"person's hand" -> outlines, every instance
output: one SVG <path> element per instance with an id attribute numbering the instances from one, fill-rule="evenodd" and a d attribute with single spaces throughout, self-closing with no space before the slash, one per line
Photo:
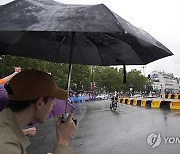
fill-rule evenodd
<path id="1" fill-rule="evenodd" d="M 36 133 L 36 128 L 35 127 L 31 127 L 31 128 L 24 129 L 23 131 L 25 135 L 30 136 L 34 136 Z"/>
<path id="2" fill-rule="evenodd" d="M 61 118 L 59 118 L 56 124 L 56 143 L 59 144 L 68 145 L 68 143 L 74 133 L 76 129 L 76 126 L 73 120 L 71 119 L 73 118 L 72 114 L 70 114 L 67 119 L 64 123 L 61 123 Z"/>
<path id="3" fill-rule="evenodd" d="M 16 73 L 22 72 L 21 71 L 21 67 L 14 67 L 15 74 Z"/>

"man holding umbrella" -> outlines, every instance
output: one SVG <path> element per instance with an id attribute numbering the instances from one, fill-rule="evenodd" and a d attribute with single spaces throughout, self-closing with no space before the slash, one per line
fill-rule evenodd
<path id="1" fill-rule="evenodd" d="M 67 97 L 67 92 L 57 87 L 57 86 L 52 76 L 46 73 L 36 70 L 26 70 L 22 71 L 12 78 L 8 85 L 6 85 L 6 89 L 8 93 L 8 97 L 9 101 L 6 109 L 0 112 L 0 145 L 1 153 L 6 154 L 24 154 L 26 153 L 25 149 L 30 143 L 24 134 L 21 128 L 23 128 L 29 123 L 35 120 L 40 123 L 46 122 L 45 121 L 51 111 L 54 104 L 54 98 L 63 99 L 65 100 Z M 72 149 L 67 145 L 74 132 L 76 127 L 72 119 L 72 115 L 69 115 L 67 119 L 63 124 L 60 119 L 57 120 L 56 127 L 56 139 L 53 151 L 54 154 L 72 154 Z"/>

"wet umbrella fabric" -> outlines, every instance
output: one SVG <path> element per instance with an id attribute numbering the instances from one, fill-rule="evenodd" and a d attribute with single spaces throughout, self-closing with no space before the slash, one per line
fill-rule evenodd
<path id="1" fill-rule="evenodd" d="M 104 66 L 115 65 L 143 65 L 164 57 L 172 55 L 172 52 L 151 36 L 141 29 L 134 26 L 110 10 L 104 4 L 94 5 L 68 5 L 49 0 L 17 0 L 6 5 L 0 7 L 0 55 L 14 55 L 46 60 L 61 63 L 68 63 L 77 64 L 100 65 Z"/>

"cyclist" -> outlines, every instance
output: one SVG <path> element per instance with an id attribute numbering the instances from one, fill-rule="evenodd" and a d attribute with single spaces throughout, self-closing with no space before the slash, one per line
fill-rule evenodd
<path id="1" fill-rule="evenodd" d="M 118 95 L 116 94 L 115 96 L 114 94 L 111 98 L 110 110 L 114 109 L 115 111 L 117 108 Z"/>

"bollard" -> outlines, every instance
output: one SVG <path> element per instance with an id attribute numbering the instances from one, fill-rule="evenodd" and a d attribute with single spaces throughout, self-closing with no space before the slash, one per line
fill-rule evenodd
<path id="1" fill-rule="evenodd" d="M 146 107 L 146 100 L 141 100 L 141 107 Z"/>
<path id="2" fill-rule="evenodd" d="M 125 104 L 125 98 L 123 98 L 122 101 L 123 104 Z"/>
<path id="3" fill-rule="evenodd" d="M 133 105 L 136 106 L 137 104 L 137 100 L 135 98 L 133 101 Z"/>
<path id="4" fill-rule="evenodd" d="M 178 99 L 179 94 L 175 94 L 174 99 Z"/>
<path id="5" fill-rule="evenodd" d="M 131 101 L 131 99 L 128 99 L 128 100 L 127 104 L 130 105 Z"/>
<path id="6" fill-rule="evenodd" d="M 168 99 L 171 99 L 171 94 L 169 92 L 168 97 Z"/>
<path id="7" fill-rule="evenodd" d="M 151 108 L 160 108 L 160 106 L 161 100 L 153 100 L 151 104 Z"/>
<path id="8" fill-rule="evenodd" d="M 180 110 L 180 101 L 178 100 L 173 100 L 170 104 L 170 109 L 176 109 Z"/>

